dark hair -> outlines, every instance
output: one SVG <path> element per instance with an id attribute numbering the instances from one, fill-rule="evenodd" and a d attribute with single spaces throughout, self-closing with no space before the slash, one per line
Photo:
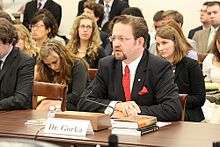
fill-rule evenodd
<path id="1" fill-rule="evenodd" d="M 3 11 L 0 11 L 0 18 L 4 18 L 8 20 L 10 23 L 14 24 L 14 21 L 13 21 L 8 13 Z"/>
<path id="2" fill-rule="evenodd" d="M 46 29 L 50 29 L 51 30 L 48 34 L 48 38 L 52 38 L 56 36 L 58 32 L 58 26 L 56 20 L 52 14 L 51 13 L 51 12 L 45 9 L 43 9 L 39 11 L 38 12 L 31 21 L 31 26 L 34 25 L 40 21 L 43 21 L 44 24 Z"/>
<path id="3" fill-rule="evenodd" d="M 129 7 L 125 9 L 121 12 L 121 15 L 130 15 L 138 17 L 140 17 L 144 18 L 142 11 L 138 8 L 136 7 Z"/>
<path id="4" fill-rule="evenodd" d="M 97 21 L 97 24 L 100 28 L 101 24 L 101 23 L 104 17 L 104 9 L 103 5 L 95 3 L 96 2 L 90 1 L 86 1 L 84 4 L 84 8 L 87 8 L 93 11 L 95 16 L 96 17 L 100 19 Z"/>
<path id="5" fill-rule="evenodd" d="M 212 51 L 212 52 L 215 56 L 218 62 L 220 62 L 220 50 L 219 52 L 220 49 L 217 48 L 217 41 L 220 45 L 220 31 L 219 29 L 216 33 L 213 46 Z"/>
<path id="6" fill-rule="evenodd" d="M 156 21 L 161 21 L 162 19 L 162 15 L 164 11 L 165 10 L 162 10 L 158 11 L 154 14 L 153 19 L 153 21 L 158 22 Z"/>
<path id="7" fill-rule="evenodd" d="M 13 24 L 8 21 L 8 20 L 4 18 L 0 18 L 0 39 L 3 43 L 4 44 L 8 43 L 13 45 L 13 46 L 17 43 L 18 39 L 18 35 L 16 29 L 13 25 Z"/>
<path id="8" fill-rule="evenodd" d="M 140 37 L 143 37 L 145 41 L 145 46 L 144 46 L 145 48 L 147 44 L 146 40 L 148 40 L 148 27 L 146 21 L 145 22 L 144 18 L 132 16 L 130 15 L 122 15 L 114 17 L 110 24 L 110 29 L 112 34 L 112 30 L 115 24 L 117 23 L 128 24 L 132 26 L 133 34 L 134 38 L 136 38 L 136 39 Z"/>
<path id="9" fill-rule="evenodd" d="M 220 8 L 220 2 L 218 1 L 209 1 L 207 4 L 208 8 L 210 6 L 218 5 Z"/>

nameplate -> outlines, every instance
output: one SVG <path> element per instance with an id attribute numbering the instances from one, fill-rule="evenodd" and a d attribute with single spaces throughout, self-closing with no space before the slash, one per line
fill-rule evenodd
<path id="1" fill-rule="evenodd" d="M 44 133 L 48 134 L 52 134 L 66 137 L 67 136 L 76 136 L 85 137 L 87 133 L 88 134 L 94 134 L 91 124 L 92 123 L 88 120 L 84 120 L 70 119 L 52 118 L 48 118 L 46 122 L 46 127 L 45 125 Z"/>

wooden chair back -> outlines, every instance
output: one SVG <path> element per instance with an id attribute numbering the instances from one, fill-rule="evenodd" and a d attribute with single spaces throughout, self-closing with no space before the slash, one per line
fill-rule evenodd
<path id="1" fill-rule="evenodd" d="M 187 95 L 182 95 L 180 94 L 179 96 L 182 107 L 182 113 L 181 120 L 184 121 L 185 119 L 185 111 L 186 107 Z"/>
<path id="2" fill-rule="evenodd" d="M 90 68 L 88 70 L 89 78 L 92 80 L 95 78 L 97 73 L 98 69 Z"/>
<path id="3" fill-rule="evenodd" d="M 40 82 L 34 81 L 33 84 L 33 89 L 32 104 L 32 108 L 35 109 L 37 108 L 38 104 L 37 97 L 39 96 L 43 96 L 47 98 L 45 99 L 56 100 L 60 100 L 61 102 L 61 111 L 65 111 L 66 109 L 66 103 L 67 91 L 67 87 L 66 85 L 50 83 L 44 82 Z"/>

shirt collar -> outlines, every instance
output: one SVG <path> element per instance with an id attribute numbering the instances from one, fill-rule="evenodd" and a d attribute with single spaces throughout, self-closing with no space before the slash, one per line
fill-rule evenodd
<path id="1" fill-rule="evenodd" d="M 216 31 L 220 28 L 219 27 L 213 28 L 215 27 L 211 26 L 210 32 L 218 32 Z"/>
<path id="2" fill-rule="evenodd" d="M 37 4 L 38 3 L 41 2 L 42 6 L 41 4 L 41 8 L 43 8 L 45 4 L 47 1 L 48 0 L 38 0 Z"/>
<path id="3" fill-rule="evenodd" d="M 13 48 L 13 47 L 12 45 L 9 49 L 9 51 L 4 57 L 3 56 L 1 60 L 4 62 L 2 63 L 4 63 L 6 59 L 12 50 Z"/>
<path id="4" fill-rule="evenodd" d="M 115 0 L 113 0 L 108 3 L 109 7 L 110 8 L 111 8 L 114 1 Z M 106 4 L 107 4 L 104 0 L 104 8 Z"/>
<path id="5" fill-rule="evenodd" d="M 130 69 L 130 73 L 133 74 L 137 73 L 136 72 L 137 67 L 142 57 L 143 56 L 141 56 L 137 58 L 133 61 L 131 63 L 127 64 L 126 63 L 122 61 L 123 72 L 124 74 L 124 69 L 126 65 L 128 65 L 129 69 Z"/>

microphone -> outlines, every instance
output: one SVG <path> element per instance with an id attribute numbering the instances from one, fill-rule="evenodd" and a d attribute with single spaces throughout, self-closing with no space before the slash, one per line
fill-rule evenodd
<path id="1" fill-rule="evenodd" d="M 110 135 L 108 139 L 108 147 L 118 147 L 118 139 L 117 135 L 113 135 L 115 134 L 111 135 Z"/>
<path id="2" fill-rule="evenodd" d="M 106 113 L 111 116 L 115 110 L 115 108 L 109 105 L 107 105 L 103 103 L 95 101 L 96 100 L 89 99 L 89 95 L 94 91 L 97 86 L 96 84 L 90 91 L 87 95 L 86 93 L 85 99 L 83 100 L 85 100 L 92 103 L 97 104 L 101 106 L 107 107 L 106 108 L 105 113 Z M 95 82 L 94 81 L 96 80 L 91 81 L 94 82 L 92 84 L 92 86 Z"/>

